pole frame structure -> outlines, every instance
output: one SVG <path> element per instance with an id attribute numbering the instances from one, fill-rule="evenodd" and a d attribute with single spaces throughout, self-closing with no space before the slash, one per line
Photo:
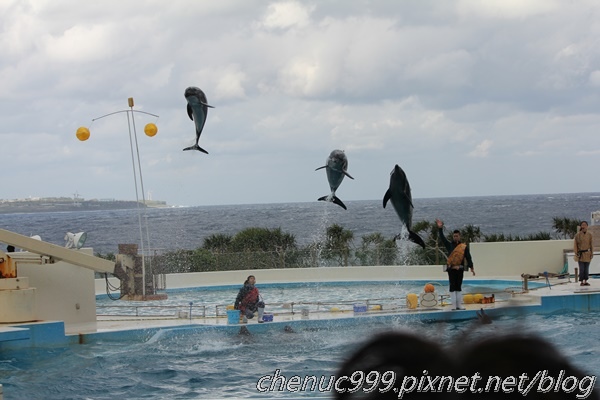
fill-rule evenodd
<path id="1" fill-rule="evenodd" d="M 153 114 L 146 112 L 133 109 L 134 105 L 134 98 L 128 98 L 128 103 L 129 109 L 114 112 L 92 119 L 93 122 L 106 117 L 121 113 L 127 113 L 127 118 L 132 164 L 136 201 L 140 237 L 142 261 L 142 295 L 146 297 L 146 282 L 145 253 L 144 238 L 142 224 L 142 216 L 140 207 L 137 175 L 139 174 L 139 184 L 142 194 L 142 202 L 146 207 L 146 201 L 144 191 L 142 171 L 137 136 L 137 132 L 135 122 L 134 113 L 139 113 L 149 115 L 158 118 L 158 115 Z M 148 246 L 148 251 L 150 251 L 150 244 L 147 220 L 147 216 L 145 217 L 146 239 Z M 136 170 L 136 159 L 137 161 L 137 173 Z M 135 144 L 135 153 L 134 150 L 134 142 Z"/>

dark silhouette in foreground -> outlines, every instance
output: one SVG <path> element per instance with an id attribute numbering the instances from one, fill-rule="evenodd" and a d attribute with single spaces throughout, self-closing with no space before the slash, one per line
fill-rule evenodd
<path id="1" fill-rule="evenodd" d="M 445 349 L 439 344 L 408 333 L 390 332 L 375 336 L 360 348 L 342 364 L 336 376 L 339 382 L 335 395 L 336 399 L 376 399 L 421 398 L 458 399 L 468 395 L 481 398 L 558 399 L 600 399 L 598 392 L 594 390 L 595 376 L 585 374 L 575 367 L 553 345 L 538 337 L 519 334 L 491 337 L 478 341 L 471 336 L 461 338 L 461 342 L 446 343 L 450 348 Z M 358 382 L 363 383 L 357 390 Z M 389 381 L 395 376 L 393 384 Z"/>

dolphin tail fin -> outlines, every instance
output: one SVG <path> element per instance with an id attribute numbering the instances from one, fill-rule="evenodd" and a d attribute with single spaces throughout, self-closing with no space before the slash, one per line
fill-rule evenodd
<path id="1" fill-rule="evenodd" d="M 344 203 L 343 203 L 341 199 L 340 199 L 336 196 L 334 196 L 332 200 L 333 202 L 334 203 L 340 206 L 344 209 L 347 210 L 347 208 Z"/>
<path id="2" fill-rule="evenodd" d="M 194 144 L 194 145 L 183 149 L 183 151 L 190 150 L 197 150 L 202 152 L 206 154 L 210 154 L 207 151 L 202 148 L 197 145 L 199 144 Z"/>
<path id="3" fill-rule="evenodd" d="M 343 202 L 336 196 L 330 197 L 330 195 L 326 196 L 325 196 L 318 198 L 318 201 L 329 201 L 334 203 L 338 205 L 344 209 L 347 210 L 347 208 Z"/>
<path id="4" fill-rule="evenodd" d="M 423 240 L 418 234 L 414 232 L 409 230 L 409 240 L 417 244 L 423 248 L 425 248 L 425 244 Z"/>

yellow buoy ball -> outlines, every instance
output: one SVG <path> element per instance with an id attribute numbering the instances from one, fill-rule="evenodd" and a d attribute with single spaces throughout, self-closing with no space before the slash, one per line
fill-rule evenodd
<path id="1" fill-rule="evenodd" d="M 330 312 L 340 312 L 341 310 L 337 307 L 331 307 L 330 310 Z"/>
<path id="2" fill-rule="evenodd" d="M 90 132 L 88 128 L 84 127 L 81 127 L 77 129 L 76 133 L 76 137 L 81 141 L 86 141 L 90 136 Z"/>
<path id="3" fill-rule="evenodd" d="M 435 290 L 435 288 L 433 284 L 429 283 L 424 286 L 424 292 L 427 293 L 433 293 Z"/>
<path id="4" fill-rule="evenodd" d="M 468 304 L 473 304 L 474 300 L 474 296 L 471 294 L 465 294 L 463 297 L 463 303 Z"/>
<path id="5" fill-rule="evenodd" d="M 145 125 L 144 130 L 145 134 L 150 137 L 152 137 L 156 135 L 158 131 L 158 130 L 157 126 L 153 123 L 149 123 Z"/>
<path id="6" fill-rule="evenodd" d="M 475 294 L 473 297 L 473 302 L 476 303 L 482 303 L 483 299 L 484 296 L 481 294 Z"/>

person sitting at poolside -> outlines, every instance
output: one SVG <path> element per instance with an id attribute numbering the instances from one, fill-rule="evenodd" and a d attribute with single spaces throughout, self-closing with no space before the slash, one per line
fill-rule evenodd
<path id="1" fill-rule="evenodd" d="M 243 287 L 240 290 L 236 298 L 234 305 L 234 309 L 239 310 L 244 318 L 251 319 L 254 317 L 254 313 L 258 311 L 258 322 L 264 322 L 262 320 L 265 304 L 260 298 L 259 290 L 255 286 L 256 278 L 251 274 L 246 280 Z"/>

